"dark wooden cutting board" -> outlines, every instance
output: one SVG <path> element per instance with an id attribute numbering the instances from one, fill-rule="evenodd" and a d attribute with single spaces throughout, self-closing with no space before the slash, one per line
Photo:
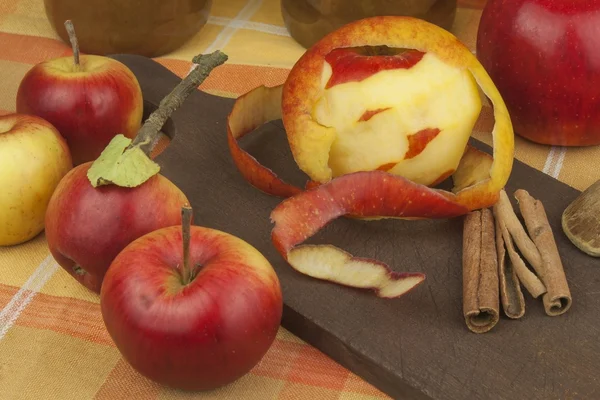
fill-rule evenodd
<path id="1" fill-rule="evenodd" d="M 546 317 L 541 302 L 526 294 L 527 310 L 521 321 L 502 318 L 491 332 L 477 336 L 466 329 L 462 314 L 462 219 L 431 221 L 408 221 L 394 220 L 374 222 L 340 219 L 333 222 L 308 242 L 332 243 L 358 256 L 373 257 L 386 262 L 399 271 L 422 271 L 428 275 L 424 284 L 402 298 L 391 300 L 377 299 L 372 292 L 342 287 L 301 275 L 288 266 L 271 244 L 269 214 L 281 199 L 266 195 L 251 186 L 243 179 L 231 160 L 226 141 L 226 119 L 234 100 L 195 91 L 172 117 L 172 122 L 165 129 L 172 138 L 170 146 L 157 158 L 162 173 L 183 190 L 193 203 L 196 224 L 226 231 L 251 243 L 271 261 L 281 281 L 285 306 L 281 325 L 396 399 L 600 399 L 600 261 L 583 254 L 568 241 L 560 228 L 560 216 L 565 207 L 578 195 L 578 191 L 516 160 L 507 189 L 509 196 L 518 188 L 524 188 L 544 203 L 553 228 L 573 297 L 573 307 L 561 317 Z M 241 145 L 258 159 L 292 182 L 303 184 L 306 178 L 293 163 L 281 123 L 273 121 L 243 140 Z M 138 78 L 146 101 L 156 105 L 181 79 L 147 57 L 116 55 L 117 59 L 129 66 Z M 489 152 L 490 148 L 476 141 L 476 146 Z"/>

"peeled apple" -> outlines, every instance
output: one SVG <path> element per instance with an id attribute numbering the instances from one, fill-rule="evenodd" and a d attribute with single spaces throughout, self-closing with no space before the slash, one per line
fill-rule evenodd
<path id="1" fill-rule="evenodd" d="M 514 154 L 514 132 L 505 103 L 488 74 L 470 50 L 448 31 L 422 20 L 408 17 L 386 16 L 369 18 L 350 23 L 326 36 L 312 47 L 296 62 L 284 84 L 275 88 L 259 87 L 238 98 L 228 119 L 228 141 L 232 157 L 242 175 L 253 185 L 264 192 L 287 198 L 272 211 L 271 218 L 275 225 L 271 238 L 279 252 L 296 270 L 311 276 L 355 287 L 374 289 L 382 297 L 397 297 L 422 281 L 421 277 L 394 273 L 386 265 L 374 260 L 358 259 L 333 246 L 301 244 L 332 220 L 342 216 L 365 218 L 452 218 L 495 204 L 511 173 Z M 261 125 L 278 119 L 283 121 L 290 149 L 297 165 L 311 179 L 303 189 L 284 182 L 239 146 L 238 140 Z M 492 132 L 493 151 L 491 155 L 470 146 L 468 142 L 484 102 L 482 94 L 492 105 L 495 122 Z M 451 177 L 454 185 L 451 191 L 435 188 L 438 184 Z M 367 284 L 367 276 L 380 277 Z"/>

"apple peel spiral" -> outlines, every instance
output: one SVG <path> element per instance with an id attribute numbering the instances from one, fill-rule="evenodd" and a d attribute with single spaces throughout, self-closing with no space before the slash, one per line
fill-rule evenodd
<path id="1" fill-rule="evenodd" d="M 495 204 L 511 173 L 514 156 L 514 136 L 511 121 L 503 99 L 488 74 L 470 50 L 449 32 L 425 21 L 409 17 L 386 16 L 363 19 L 344 26 L 321 39 L 296 62 L 284 84 L 276 87 L 257 87 L 237 99 L 228 118 L 227 131 L 230 151 L 237 168 L 248 182 L 263 192 L 285 198 L 271 213 L 273 242 L 278 251 L 294 269 L 306 275 L 352 287 L 373 289 L 379 297 L 390 298 L 399 297 L 421 283 L 425 277 L 423 273 L 397 273 L 380 261 L 355 257 L 332 245 L 305 245 L 301 244 L 334 219 L 344 216 L 367 219 L 393 218 L 412 219 L 441 219 L 462 216 L 473 210 L 490 207 Z M 293 157 L 297 165 L 310 178 L 304 189 L 285 182 L 239 146 L 238 140 L 262 125 L 278 119 L 282 120 Z M 495 122 L 492 131 L 493 155 L 488 154 L 469 145 L 469 139 L 482 107 L 482 94 L 492 105 Z M 449 191 L 435 187 L 448 178 L 452 178 L 453 188 Z"/>

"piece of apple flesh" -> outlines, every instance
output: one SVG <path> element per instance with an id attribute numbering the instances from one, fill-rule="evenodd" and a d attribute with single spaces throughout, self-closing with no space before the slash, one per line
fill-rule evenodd
<path id="1" fill-rule="evenodd" d="M 477 84 L 469 72 L 446 64 L 433 54 L 412 50 L 384 49 L 385 54 L 373 56 L 364 54 L 369 48 L 356 49 L 336 49 L 325 57 L 321 79 L 322 95 L 314 105 L 313 119 L 324 127 L 333 128 L 336 134 L 330 149 L 328 163 L 334 177 L 360 171 L 383 170 L 425 185 L 435 185 L 452 174 L 457 168 L 482 106 Z"/>

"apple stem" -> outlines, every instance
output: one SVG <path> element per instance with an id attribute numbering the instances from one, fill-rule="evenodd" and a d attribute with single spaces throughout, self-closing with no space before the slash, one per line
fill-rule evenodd
<path id="1" fill-rule="evenodd" d="M 162 99 L 157 109 L 146 120 L 138 132 L 137 135 L 128 148 L 139 147 L 149 157 L 157 141 L 160 131 L 164 124 L 174 111 L 180 107 L 185 100 L 208 76 L 213 69 L 227 61 L 229 56 L 218 50 L 209 54 L 201 54 L 194 57 L 193 62 L 196 66 L 169 94 Z"/>
<path id="2" fill-rule="evenodd" d="M 69 37 L 73 52 L 74 64 L 79 66 L 80 62 L 80 58 L 79 60 L 80 52 L 77 37 L 75 31 L 74 26 L 71 20 L 66 20 L 64 24 L 66 28 Z"/>
<path id="3" fill-rule="evenodd" d="M 192 208 L 187 204 L 182 207 L 181 216 L 182 214 L 182 231 L 183 253 L 183 262 L 181 270 L 182 279 L 184 286 L 190 283 L 192 278 L 191 273 L 189 262 L 189 250 L 191 235 L 191 224 L 192 220 L 193 212 Z"/>

